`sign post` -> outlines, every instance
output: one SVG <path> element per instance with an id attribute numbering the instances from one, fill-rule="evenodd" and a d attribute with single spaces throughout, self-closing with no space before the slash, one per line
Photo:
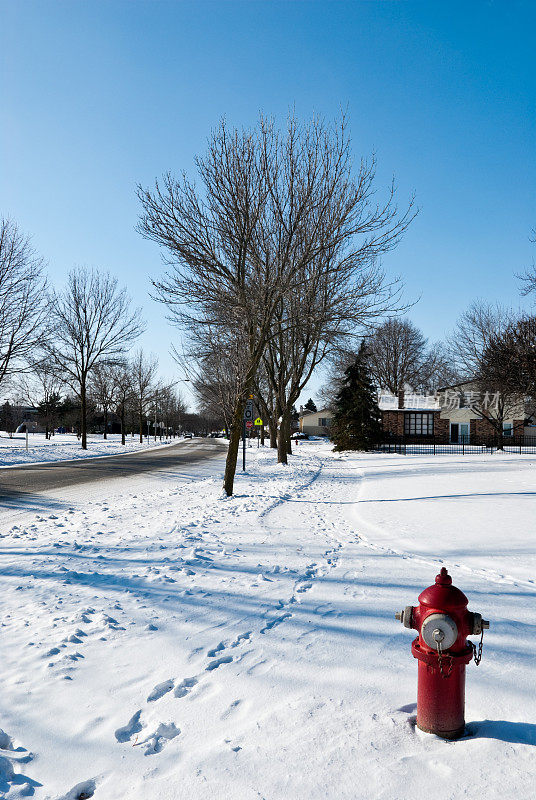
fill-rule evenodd
<path id="1" fill-rule="evenodd" d="M 257 427 L 261 427 L 262 429 L 263 424 L 263 420 L 259 417 L 258 416 L 255 420 L 254 425 Z M 257 436 L 258 446 L 259 449 L 260 434 L 260 432 Z"/>
<path id="2" fill-rule="evenodd" d="M 249 399 L 247 400 L 244 412 L 243 421 L 243 429 L 242 433 L 243 443 L 243 463 L 242 470 L 245 471 L 246 467 L 246 428 L 252 427 L 252 421 L 254 416 L 253 411 L 253 396 L 250 395 Z"/>

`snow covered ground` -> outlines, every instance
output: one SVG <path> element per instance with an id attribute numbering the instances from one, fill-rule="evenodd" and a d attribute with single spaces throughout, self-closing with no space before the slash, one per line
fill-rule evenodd
<path id="1" fill-rule="evenodd" d="M 536 780 L 536 750 L 534 645 L 535 621 L 536 458 L 523 456 L 419 456 L 334 454 L 323 444 L 299 444 L 288 468 L 275 465 L 273 452 L 249 449 L 247 474 L 238 474 L 234 498 L 221 498 L 222 459 L 182 471 L 77 487 L 34 497 L 31 513 L 6 504 L 0 515 L 1 606 L 0 793 L 9 798 L 33 796 L 40 799 L 150 800 L 306 800 L 434 797 L 484 799 L 533 797 Z M 394 611 L 416 602 L 418 593 L 433 581 L 441 565 L 446 565 L 474 609 L 491 621 L 481 666 L 468 665 L 466 714 L 468 737 L 449 743 L 414 729 L 417 665 L 410 652 L 412 633 L 394 619 Z"/>
<path id="2" fill-rule="evenodd" d="M 126 437 L 125 445 L 121 445 L 121 434 L 109 434 L 105 441 L 101 435 L 88 434 L 88 449 L 82 451 L 80 441 L 75 434 L 57 434 L 47 441 L 44 434 L 32 433 L 28 434 L 28 452 L 26 448 L 26 434 L 14 434 L 11 439 L 6 432 L 0 432 L 0 468 L 25 464 L 67 460 L 107 455 L 115 455 L 156 446 L 160 446 L 164 443 L 158 439 L 155 444 L 153 437 L 148 443 L 146 436 L 142 445 L 139 441 L 139 437 Z"/>

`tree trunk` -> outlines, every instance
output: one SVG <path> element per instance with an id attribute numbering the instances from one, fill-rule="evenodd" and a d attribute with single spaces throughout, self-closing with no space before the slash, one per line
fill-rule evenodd
<path id="1" fill-rule="evenodd" d="M 140 444 L 143 444 L 143 415 L 140 411 L 139 418 L 139 428 Z"/>
<path id="2" fill-rule="evenodd" d="M 108 417 L 107 410 L 104 410 L 104 435 L 103 437 L 106 441 L 107 437 L 107 427 Z"/>
<path id="3" fill-rule="evenodd" d="M 287 454 L 292 456 L 292 446 L 291 442 L 292 428 L 291 412 L 290 409 L 285 413 L 285 430 L 286 438 Z"/>
<path id="4" fill-rule="evenodd" d="M 286 465 L 288 464 L 287 454 L 288 456 L 287 444 L 286 421 L 286 416 L 284 411 L 280 416 L 280 421 L 277 440 L 277 445 L 278 463 Z"/>
<path id="5" fill-rule="evenodd" d="M 277 447 L 277 426 L 274 420 L 271 417 L 269 420 L 270 446 L 271 448 L 276 449 Z"/>
<path id="6" fill-rule="evenodd" d="M 230 432 L 229 445 L 225 468 L 224 481 L 224 490 L 227 496 L 232 496 L 233 492 L 234 482 L 238 453 L 242 431 L 245 402 L 241 400 L 236 405 L 231 423 Z"/>
<path id="7" fill-rule="evenodd" d="M 87 451 L 87 418 L 86 395 L 86 388 L 85 381 L 81 381 L 81 390 L 80 394 L 81 404 L 81 448 Z"/>
<path id="8" fill-rule="evenodd" d="M 122 444 L 124 447 L 126 443 L 125 438 L 125 411 L 124 404 L 121 408 L 121 432 Z"/>

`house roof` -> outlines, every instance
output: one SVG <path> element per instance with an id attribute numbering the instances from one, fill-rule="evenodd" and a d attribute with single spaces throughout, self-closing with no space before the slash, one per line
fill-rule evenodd
<path id="1" fill-rule="evenodd" d="M 440 410 L 439 401 L 436 395 L 421 395 L 414 393 L 404 393 L 404 404 L 402 408 L 399 408 L 399 397 L 389 392 L 384 392 L 378 395 L 378 406 L 381 411 L 423 411 Z"/>
<path id="2" fill-rule="evenodd" d="M 313 415 L 317 415 L 327 413 L 333 413 L 331 409 L 327 408 L 323 408 L 313 412 L 314 411 L 308 411 L 300 414 L 298 418 L 303 419 L 309 416 Z"/>

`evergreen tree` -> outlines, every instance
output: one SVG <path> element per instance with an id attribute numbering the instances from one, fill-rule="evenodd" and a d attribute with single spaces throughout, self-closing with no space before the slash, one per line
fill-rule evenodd
<path id="1" fill-rule="evenodd" d="M 318 410 L 316 405 L 312 399 L 313 398 L 309 398 L 309 399 L 305 405 L 304 408 L 309 411 L 314 413 Z"/>
<path id="2" fill-rule="evenodd" d="M 344 381 L 335 401 L 333 420 L 331 430 L 331 436 L 336 451 L 349 450 L 371 450 L 381 439 L 380 413 L 377 402 L 377 397 L 368 362 L 369 356 L 365 343 L 362 342 L 355 361 L 345 372 Z"/>

